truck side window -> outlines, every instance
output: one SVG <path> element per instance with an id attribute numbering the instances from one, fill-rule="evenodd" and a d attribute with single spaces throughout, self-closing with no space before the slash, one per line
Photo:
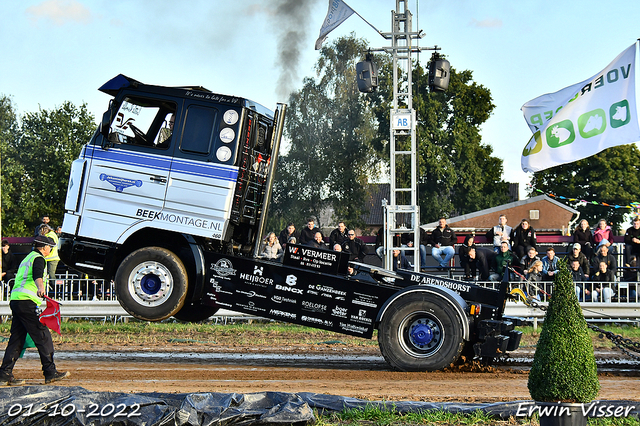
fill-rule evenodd
<path id="1" fill-rule="evenodd" d="M 212 147 L 215 134 L 215 127 L 217 112 L 215 108 L 206 107 L 198 105 L 191 105 L 187 108 L 185 123 L 180 149 L 185 152 L 208 155 Z"/>
<path id="2" fill-rule="evenodd" d="M 115 143 L 164 148 L 169 147 L 172 131 L 171 120 L 175 117 L 176 105 L 158 100 L 127 97 L 122 102 L 115 117 L 110 126 L 109 140 Z"/>

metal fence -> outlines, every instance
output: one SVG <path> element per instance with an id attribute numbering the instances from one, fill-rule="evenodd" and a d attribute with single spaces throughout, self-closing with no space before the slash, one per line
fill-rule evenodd
<path id="1" fill-rule="evenodd" d="M 115 284 L 101 279 L 82 278 L 76 275 L 67 274 L 56 276 L 56 280 L 49 280 L 49 296 L 63 303 L 61 311 L 63 317 L 79 317 L 112 319 L 116 321 L 130 316 L 120 305 L 115 294 Z M 576 292 L 586 319 L 599 321 L 616 320 L 637 322 L 640 318 L 640 302 L 636 282 L 616 282 L 608 283 L 586 282 L 576 282 Z M 553 282 L 547 282 L 531 284 L 524 281 L 513 281 L 510 288 L 520 288 L 543 308 L 548 302 L 553 293 Z M 527 306 L 520 302 L 507 301 L 505 309 L 505 315 L 536 319 L 544 318 L 544 310 L 533 306 Z M 258 317 L 226 310 L 221 310 L 213 317 L 216 322 L 226 322 L 230 319 L 257 319 Z M 12 315 L 8 304 L 10 283 L 6 283 L 0 294 L 0 316 L 6 317 Z M 484 287 L 497 289 L 500 282 L 475 282 Z"/>
<path id="2" fill-rule="evenodd" d="M 56 279 L 50 279 L 48 285 L 48 295 L 52 298 L 61 301 L 97 301 L 99 300 L 112 301 L 118 300 L 115 296 L 115 284 L 112 282 L 106 282 L 102 279 L 84 278 L 74 274 L 66 273 L 62 275 L 56 275 Z M 13 286 L 13 279 L 3 284 L 3 290 L 0 297 L 0 301 L 5 301 L 9 299 L 10 290 Z"/>

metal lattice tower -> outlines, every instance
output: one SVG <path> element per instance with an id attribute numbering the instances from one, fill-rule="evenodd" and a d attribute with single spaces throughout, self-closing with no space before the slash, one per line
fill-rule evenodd
<path id="1" fill-rule="evenodd" d="M 412 45 L 412 41 L 421 38 L 421 32 L 412 32 L 412 15 L 407 6 L 407 0 L 396 0 L 396 10 L 392 12 L 392 32 L 381 34 L 392 43 L 391 48 L 383 49 L 393 55 L 393 102 L 390 119 L 390 199 L 385 207 L 385 268 L 392 269 L 392 251 L 400 248 L 400 242 L 393 239 L 396 234 L 410 234 L 414 247 L 403 247 L 404 252 L 413 251 L 414 271 L 420 271 L 419 238 L 419 210 L 417 192 L 417 157 L 416 114 L 412 107 L 412 54 L 421 50 Z"/>

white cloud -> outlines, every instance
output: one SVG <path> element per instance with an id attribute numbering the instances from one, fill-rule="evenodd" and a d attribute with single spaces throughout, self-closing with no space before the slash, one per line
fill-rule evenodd
<path id="1" fill-rule="evenodd" d="M 72 22 L 83 24 L 91 23 L 92 17 L 91 11 L 82 4 L 74 0 L 47 0 L 37 5 L 26 8 L 26 14 L 35 25 L 41 19 L 47 19 L 57 26 L 61 26 Z"/>

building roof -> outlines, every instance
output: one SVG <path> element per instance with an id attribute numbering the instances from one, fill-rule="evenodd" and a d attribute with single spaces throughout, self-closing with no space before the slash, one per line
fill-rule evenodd
<path id="1" fill-rule="evenodd" d="M 368 225 L 372 224 L 375 225 L 380 225 L 384 223 L 384 210 L 382 206 L 382 199 L 390 200 L 390 183 L 382 183 L 380 184 L 371 184 L 367 186 L 371 196 L 367 199 L 365 208 L 370 212 L 367 214 L 363 215 L 364 223 Z"/>
<path id="2" fill-rule="evenodd" d="M 547 201 L 573 214 L 579 214 L 579 212 L 571 207 L 561 203 L 546 195 L 542 195 L 534 197 L 509 203 L 486 209 L 447 219 L 447 223 L 451 226 L 458 222 L 460 222 L 487 215 L 496 214 L 511 209 L 529 204 L 536 203 L 542 201 Z M 420 226 L 427 228 L 433 228 L 438 225 L 438 221 L 428 223 Z"/>

